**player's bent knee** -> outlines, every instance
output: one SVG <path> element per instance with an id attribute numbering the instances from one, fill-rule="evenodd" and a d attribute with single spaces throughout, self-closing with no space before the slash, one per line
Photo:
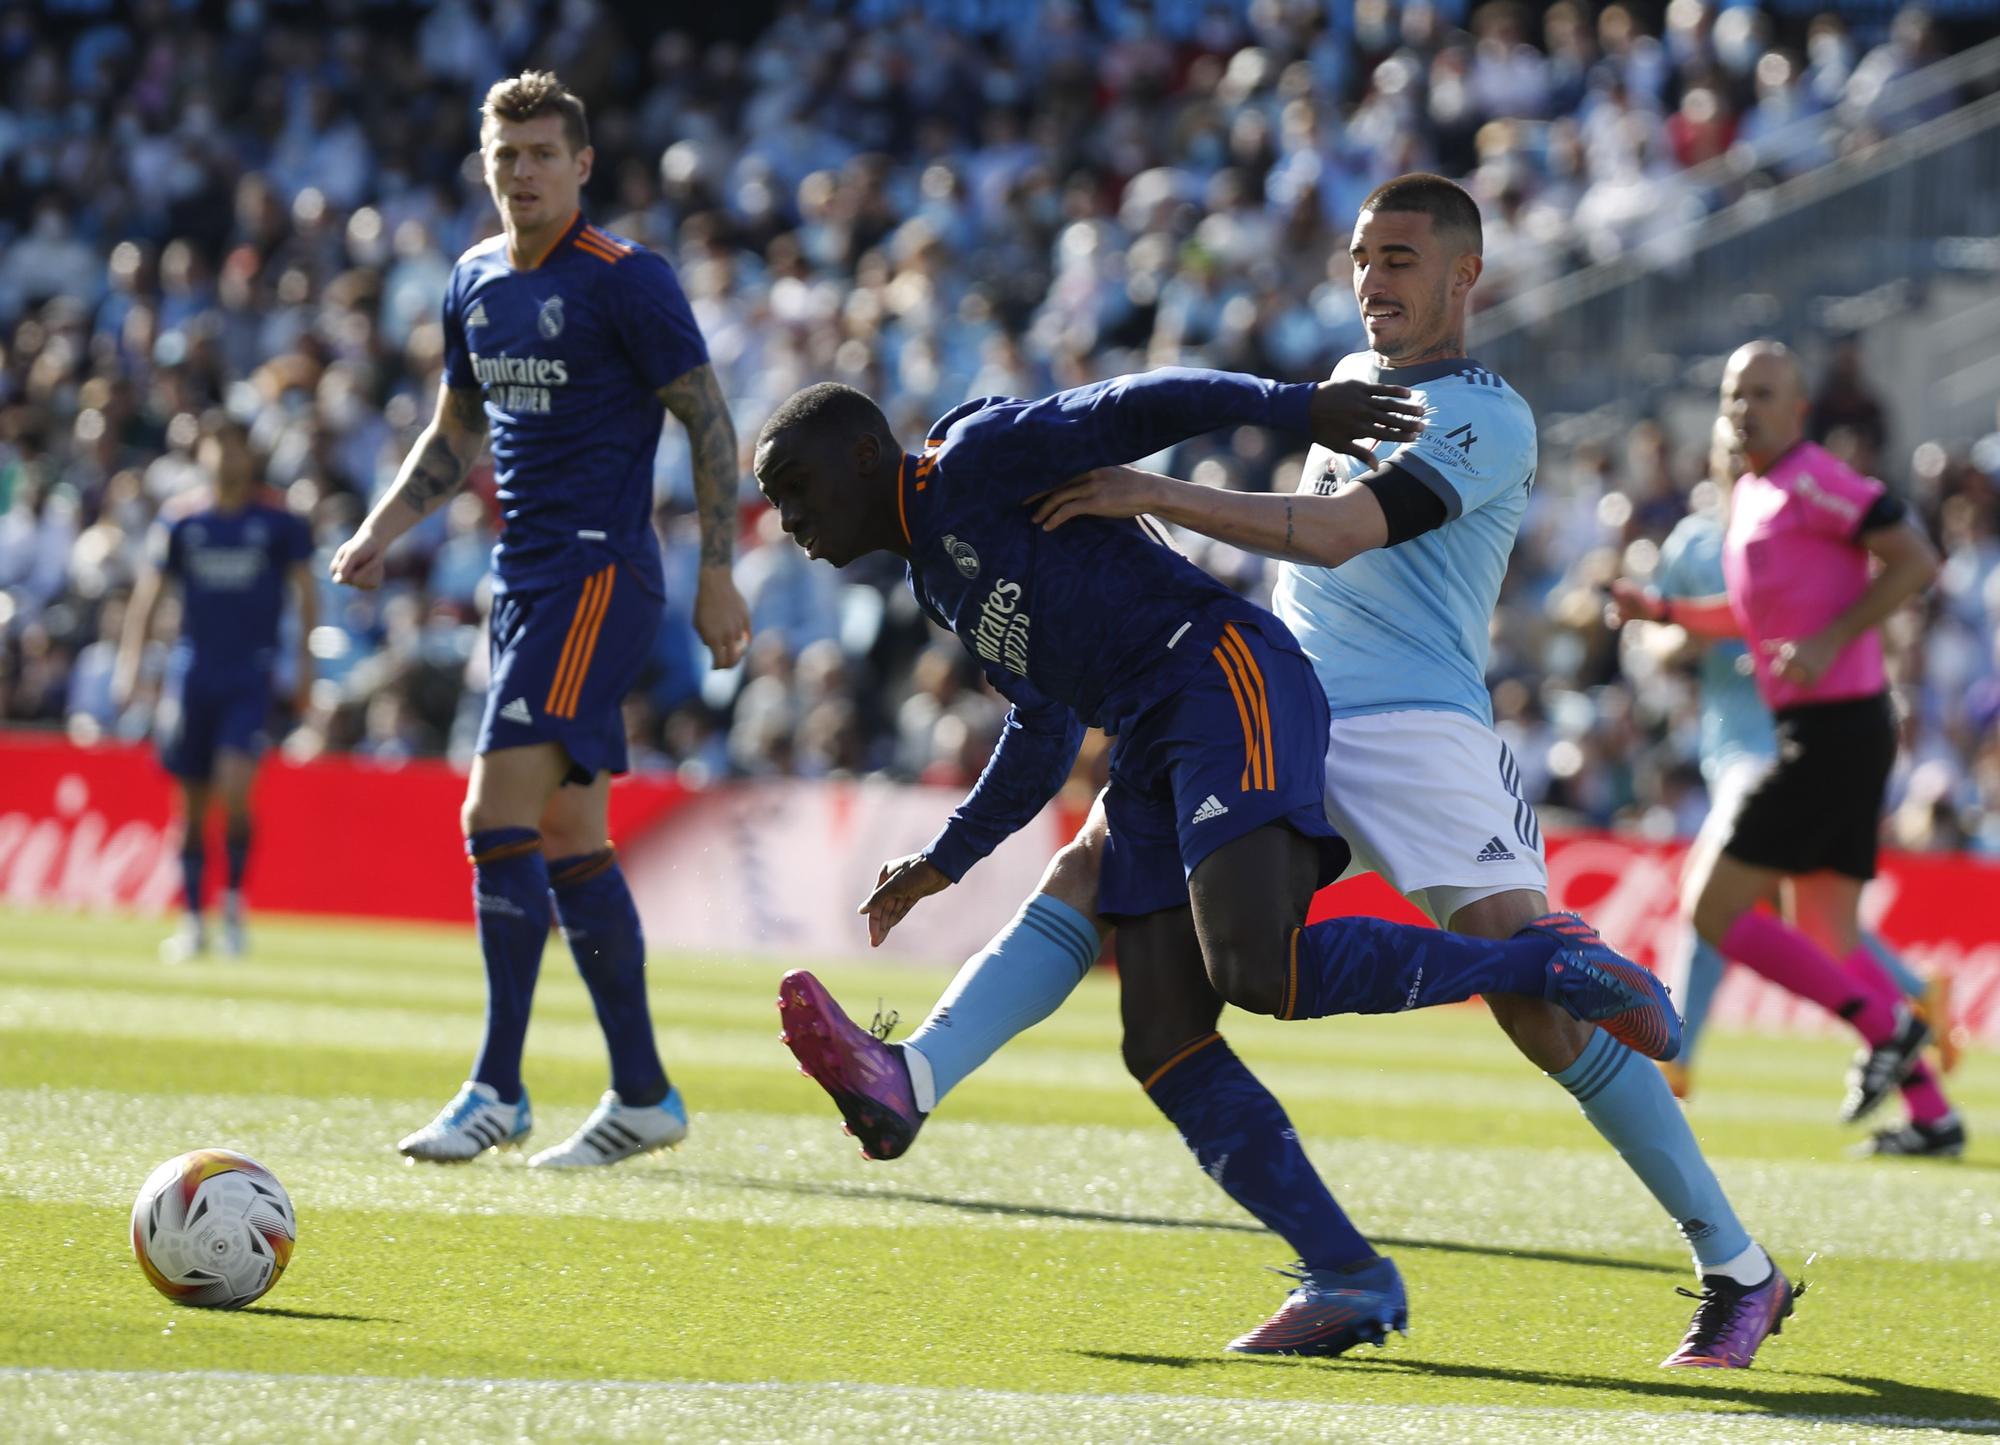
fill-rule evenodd
<path id="1" fill-rule="evenodd" d="M 1095 838 L 1086 833 L 1060 850 L 1047 868 L 1039 890 L 1087 917 L 1095 916 L 1099 889 L 1100 858 Z"/>

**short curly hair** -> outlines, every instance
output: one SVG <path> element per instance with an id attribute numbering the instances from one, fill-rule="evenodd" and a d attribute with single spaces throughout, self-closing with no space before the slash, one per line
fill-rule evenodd
<path id="1" fill-rule="evenodd" d="M 481 109 L 482 144 L 492 128 L 502 121 L 519 123 L 554 113 L 562 118 L 565 137 L 573 154 L 590 145 L 585 105 L 582 100 L 567 89 L 553 71 L 527 70 L 516 76 L 496 82 L 488 90 Z"/>

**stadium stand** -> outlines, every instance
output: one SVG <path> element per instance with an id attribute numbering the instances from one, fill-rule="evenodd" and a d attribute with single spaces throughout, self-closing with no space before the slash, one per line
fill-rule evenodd
<path id="1" fill-rule="evenodd" d="M 1034 392 L 1175 361 L 1310 378 L 1360 343 L 1342 236 L 1359 198 L 1386 176 L 1421 165 L 1466 178 L 1486 209 L 1488 268 L 1472 344 L 1542 411 L 1545 467 L 1495 643 L 1495 704 L 1537 802 L 1555 819 L 1685 833 L 1703 814 L 1688 671 L 1669 667 L 1626 681 L 1595 589 L 1666 536 L 1700 477 L 1715 357 L 1746 332 L 1783 323 L 1817 367 L 1816 430 L 1910 496 L 1949 558 L 1944 586 L 1895 628 L 1909 731 L 1889 829 L 1903 848 L 2000 851 L 2000 382 L 1975 354 L 2000 306 L 2000 218 L 1908 208 L 2000 195 L 2000 183 L 1946 185 L 1965 152 L 1991 155 L 2000 57 L 1950 5 L 1889 14 L 1875 6 L 1409 4 L 760 6 L 746 41 L 666 30 L 651 7 L 351 4 L 329 25 L 288 4 L 238 4 L 211 30 L 169 0 L 123 7 L 78 2 L 0 8 L 0 719 L 92 738 L 143 736 L 151 697 L 115 711 L 108 682 L 126 598 L 154 516 L 188 488 L 199 414 L 220 405 L 250 423 L 270 481 L 331 551 L 427 417 L 439 369 L 438 299 L 452 258 L 494 224 L 473 156 L 476 99 L 490 79 L 529 62 L 552 65 L 591 102 L 599 162 L 588 204 L 603 225 L 660 249 L 680 268 L 746 440 L 778 400 L 812 379 L 841 378 L 884 398 L 905 436 L 970 394 Z M 711 677 L 682 613 L 627 713 L 638 767 L 707 778 L 870 773 L 962 782 L 984 761 L 1002 713 L 884 568 L 827 569 L 785 545 L 747 488 L 740 576 L 759 638 L 742 669 Z M 482 582 L 495 519 L 481 490 L 420 529 L 380 595 L 325 589 L 313 705 L 284 743 L 290 754 L 466 755 L 483 690 Z M 1818 205 L 1883 215 L 1932 240 L 1921 255 L 1873 248 L 1863 271 L 1743 288 L 1748 269 L 1790 260 Z M 1177 450 L 1174 470 L 1221 486 L 1268 487 L 1301 463 L 1249 433 Z M 657 465 L 674 605 L 693 595 L 687 461 L 670 426 Z M 1958 326 L 1960 356 L 1934 386 L 1913 385 L 1911 315 Z M 1265 566 L 1227 551 L 1206 559 L 1248 591 L 1269 588 Z"/>

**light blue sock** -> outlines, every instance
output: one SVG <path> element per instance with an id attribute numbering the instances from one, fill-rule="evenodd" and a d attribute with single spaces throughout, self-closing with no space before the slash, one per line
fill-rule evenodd
<path id="1" fill-rule="evenodd" d="M 1698 1041 L 1727 963 L 1718 951 L 1690 929 L 1689 933 L 1692 945 L 1682 997 L 1676 1000 L 1682 1010 L 1682 1043 L 1677 1059 L 1683 1066 L 1691 1066 Z"/>
<path id="2" fill-rule="evenodd" d="M 1655 1066 L 1599 1029 L 1571 1067 L 1551 1076 L 1576 1097 L 1586 1118 L 1615 1149 L 1682 1230 L 1703 1269 L 1739 1262 L 1751 1249 L 1751 1241 L 1725 1197 L 1663 1075 Z"/>
<path id="3" fill-rule="evenodd" d="M 1051 896 L 1037 893 L 988 946 L 964 964 L 923 1023 L 902 1044 L 917 1051 L 928 1065 L 934 1094 L 930 1108 L 1009 1040 L 1051 1015 L 1076 988 L 1098 954 L 1099 936 L 1089 918 Z"/>
<path id="4" fill-rule="evenodd" d="M 1871 932 L 1863 931 L 1859 940 L 1892 977 L 1898 989 L 1909 999 L 1921 999 L 1925 991 L 1925 981 L 1878 936 Z"/>

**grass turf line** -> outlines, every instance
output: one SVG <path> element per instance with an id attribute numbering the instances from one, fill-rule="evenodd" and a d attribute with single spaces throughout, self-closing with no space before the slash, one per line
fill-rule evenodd
<path id="1" fill-rule="evenodd" d="M 2000 1290 L 1999 1158 L 1979 1126 L 2000 1116 L 2000 1068 L 1976 1055 L 1953 1083 L 1974 1125 L 1975 1152 L 1959 1166 L 1846 1162 L 1829 1114 L 1845 1049 L 1823 1041 L 1712 1039 L 1693 1115 L 1750 1224 L 1790 1266 L 1832 1240 L 1797 1319 L 1752 1373 L 1683 1375 L 1655 1369 L 1685 1323 L 1684 1260 L 1669 1230 L 1561 1092 L 1518 1059 L 1477 1010 L 1289 1027 L 1231 1014 L 1227 1032 L 1277 1090 L 1356 1219 L 1395 1251 L 1411 1284 L 1416 1337 L 1332 1363 L 1229 1359 L 1218 1346 L 1276 1305 L 1282 1285 L 1256 1269 L 1285 1255 L 1201 1177 L 1116 1063 L 1114 985 L 1101 978 L 952 1097 L 908 1161 L 865 1166 L 774 1038 L 776 965 L 655 956 L 652 985 L 664 1052 L 697 1113 L 687 1149 L 585 1179 L 541 1179 L 503 1158 L 454 1169 L 410 1169 L 387 1146 L 450 1094 L 476 1041 L 481 984 L 468 933 L 265 923 L 255 963 L 165 970 L 150 961 L 158 930 L 141 924 L 15 913 L 0 917 L 1 1242 L 22 1293 L 0 1327 L 0 1365 L 480 1379 L 839 1383 L 855 1434 L 873 1414 L 916 1420 L 919 1438 L 1137 1438 L 1184 1429 L 1183 1396 L 1219 1413 L 1293 1401 L 1307 1433 L 1453 1438 L 1461 1407 L 1561 1412 L 1563 1439 L 1633 1435 L 1635 1411 L 1686 1438 L 1694 1413 L 1719 1428 L 1783 1421 L 1796 1438 L 1845 1438 L 1872 1417 L 2000 1422 L 2000 1354 L 1978 1317 Z M 262 1158 L 292 1187 L 303 1230 L 295 1265 L 262 1307 L 234 1316 L 176 1309 L 146 1288 L 123 1240 L 130 1194 L 155 1162 L 220 1132 Z M 556 942 L 549 951 L 527 1065 L 545 1137 L 560 1138 L 604 1086 L 588 1003 Z M 73 1388 L 52 1375 L 0 1380 L 0 1405 L 32 1435 L 88 1394 L 91 1419 L 144 1436 L 157 1380 L 142 1373 Z M 659 1429 L 745 1435 L 740 1399 L 603 1406 L 602 1431 Z M 857 965 L 824 970 L 839 995 L 865 1010 L 879 994 L 918 1018 L 945 975 Z M 1101 1411 L 995 1403 L 969 1390 L 1102 1402 Z M 256 1388 L 305 1400 L 311 1388 L 279 1379 Z M 1507 1432 L 1533 1439 L 1544 1416 L 1526 1413 Z M 599 1411 L 563 1413 L 584 1434 Z"/>

